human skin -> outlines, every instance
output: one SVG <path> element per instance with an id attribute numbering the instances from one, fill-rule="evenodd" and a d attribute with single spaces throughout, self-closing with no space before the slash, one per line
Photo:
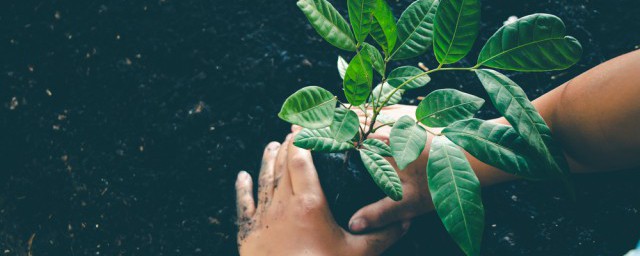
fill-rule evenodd
<path id="1" fill-rule="evenodd" d="M 293 134 L 289 134 L 283 144 L 272 142 L 265 148 L 259 180 L 257 207 L 253 195 L 253 185 L 251 177 L 247 172 L 239 172 L 236 182 L 238 224 L 239 230 L 237 239 L 240 255 L 259 255 L 378 255 L 404 234 L 410 226 L 408 222 L 394 224 L 374 232 L 356 236 L 338 226 L 332 216 L 322 189 L 309 151 L 295 147 L 292 143 Z"/>
<path id="2" fill-rule="evenodd" d="M 260 177 L 257 207 L 253 198 L 251 177 L 245 172 L 240 173 L 236 182 L 238 209 L 238 244 L 241 255 L 373 255 L 380 254 L 406 231 L 411 218 L 433 210 L 426 179 L 426 167 L 431 140 L 435 136 L 429 136 L 426 146 L 420 157 L 399 174 L 403 187 L 403 199 L 398 202 L 385 198 L 359 210 L 350 220 L 350 230 L 362 235 L 354 235 L 339 227 L 331 215 L 321 188 L 309 151 L 291 145 L 291 134 L 282 145 L 272 142 L 265 149 Z M 640 93 L 640 51 L 635 51 L 608 61 L 588 71 L 537 99 L 532 102 L 552 131 L 555 139 L 563 145 L 564 152 L 573 173 L 581 173 L 618 170 L 640 166 L 640 137 L 637 133 L 640 129 L 640 100 L 635 99 Z M 518 178 L 481 162 L 467 153 L 467 157 L 483 187 Z M 396 105 L 382 109 L 382 113 L 388 116 L 398 118 L 403 115 L 414 116 L 415 106 Z M 381 127 L 371 137 L 388 141 L 390 127 Z M 500 118 L 491 121 L 509 125 L 505 119 Z M 427 128 L 436 134 L 440 130 Z M 298 131 L 300 127 L 293 127 L 292 131 Z M 363 113 L 359 114 L 364 123 Z"/>
<path id="3" fill-rule="evenodd" d="M 562 145 L 572 173 L 583 173 L 622 170 L 640 166 L 640 113 L 640 51 L 634 51 L 605 62 L 569 81 L 533 101 L 533 104 L 550 128 L 556 140 Z M 426 168 L 431 141 L 435 136 L 429 136 L 425 149 L 419 158 L 402 172 L 398 172 L 405 192 L 402 200 L 398 202 L 386 198 L 364 207 L 354 214 L 350 221 L 349 227 L 352 232 L 364 232 L 429 212 L 433 210 L 426 177 Z M 487 186 L 518 178 L 488 165 L 465 153 L 482 186 Z M 396 105 L 382 109 L 382 114 L 398 118 L 403 115 L 414 116 L 416 106 Z M 372 137 L 388 141 L 390 127 L 381 127 Z M 490 121 L 510 125 L 503 117 Z M 359 111 L 360 120 L 364 123 L 364 113 Z M 426 127 L 437 134 L 441 130 Z"/>

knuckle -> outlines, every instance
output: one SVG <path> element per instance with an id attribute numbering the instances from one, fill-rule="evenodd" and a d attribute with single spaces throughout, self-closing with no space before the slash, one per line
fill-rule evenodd
<path id="1" fill-rule="evenodd" d="M 393 213 L 392 213 L 389 211 L 382 211 L 377 214 L 370 216 L 372 220 L 372 222 L 377 223 L 384 223 L 393 217 Z"/>
<path id="2" fill-rule="evenodd" d="M 286 167 L 286 163 L 284 162 L 277 162 L 275 166 L 275 172 L 281 173 Z"/>
<path id="3" fill-rule="evenodd" d="M 266 174 L 262 176 L 261 176 L 259 180 L 259 183 L 262 185 L 266 185 L 272 182 L 273 180 L 273 175 L 271 174 Z"/>
<path id="4" fill-rule="evenodd" d="M 293 154 L 289 160 L 289 166 L 292 168 L 299 169 L 306 168 L 308 165 L 308 160 L 306 156 L 302 154 Z"/>
<path id="5" fill-rule="evenodd" d="M 252 199 L 252 195 L 251 195 L 247 193 L 243 193 L 245 194 L 241 195 L 238 201 L 238 205 L 241 205 L 246 207 Z"/>
<path id="6" fill-rule="evenodd" d="M 316 195 L 310 194 L 304 194 L 306 195 L 302 195 L 297 198 L 297 204 L 298 214 L 303 215 L 307 215 L 315 211 L 316 210 L 321 209 L 323 205 L 323 201 L 321 197 Z"/>

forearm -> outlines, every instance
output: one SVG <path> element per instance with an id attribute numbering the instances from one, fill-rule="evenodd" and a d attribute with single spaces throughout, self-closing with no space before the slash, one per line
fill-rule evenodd
<path id="1" fill-rule="evenodd" d="M 636 51 L 606 62 L 590 70 L 533 101 L 534 105 L 552 131 L 555 140 L 561 144 L 570 167 L 571 172 L 576 173 L 625 169 L 640 165 L 640 136 L 636 133 L 640 132 L 640 100 L 635 99 L 640 95 L 640 51 Z M 428 136 L 427 144 L 421 156 L 405 170 L 398 173 L 403 184 L 405 198 L 399 202 L 385 198 L 358 211 L 352 218 L 350 225 L 352 231 L 361 232 L 367 229 L 384 226 L 399 220 L 407 219 L 433 210 L 425 170 L 428 161 L 431 142 L 435 136 Z M 486 164 L 467 154 L 468 159 L 482 186 L 487 186 L 515 179 L 516 177 Z M 396 118 L 405 115 L 412 115 L 415 111 L 415 107 L 403 105 L 396 105 L 383 109 L 384 113 Z M 390 129 L 383 127 L 383 132 L 371 135 L 381 139 L 388 139 Z M 491 121 L 510 125 L 503 117 Z M 440 133 L 439 129 L 432 128 L 432 133 Z"/>
<path id="2" fill-rule="evenodd" d="M 555 139 L 561 143 L 570 166 L 571 172 L 577 173 L 618 170 L 639 166 L 640 144 L 640 136 L 636 133 L 640 132 L 640 102 L 637 98 L 640 94 L 640 51 L 635 51 L 608 61 L 588 71 L 534 100 L 533 104 L 551 129 Z M 500 182 L 516 179 L 516 177 L 484 163 L 467 154 L 469 160 L 483 186 L 492 185 Z M 509 125 L 505 118 L 499 118 L 491 121 Z"/>

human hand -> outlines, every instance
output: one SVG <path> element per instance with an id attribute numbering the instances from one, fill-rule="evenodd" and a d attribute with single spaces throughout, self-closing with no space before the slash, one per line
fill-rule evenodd
<path id="1" fill-rule="evenodd" d="M 365 235 L 354 235 L 339 227 L 332 216 L 320 185 L 310 152 L 296 147 L 292 143 L 294 135 L 290 134 L 282 145 L 276 142 L 270 143 L 265 149 L 260 172 L 257 207 L 254 203 L 252 178 L 245 172 L 239 173 L 236 183 L 238 218 L 238 246 L 241 255 L 377 255 L 381 253 L 407 231 L 410 222 L 395 224 Z"/>
<path id="2" fill-rule="evenodd" d="M 349 227 L 352 232 L 362 232 L 382 227 L 398 221 L 407 221 L 414 217 L 432 211 L 433 207 L 427 183 L 426 168 L 428 157 L 428 147 L 426 147 L 417 160 L 407 166 L 405 170 L 397 172 L 402 183 L 403 189 L 403 199 L 400 201 L 394 201 L 387 197 L 362 208 L 353 215 L 349 223 Z M 382 109 L 381 114 L 393 119 L 397 119 L 405 115 L 415 117 L 416 106 L 402 105 L 393 105 Z M 391 127 L 385 125 L 369 136 L 369 138 L 375 138 L 383 141 L 388 144 Z M 369 126 L 370 117 L 366 119 L 368 123 L 365 123 L 365 114 L 360 110 L 356 110 L 362 124 Z M 399 169 L 392 158 L 387 158 L 397 171 Z M 429 145 L 434 136 L 429 136 L 427 143 Z M 376 128 L 382 124 L 375 124 Z"/>

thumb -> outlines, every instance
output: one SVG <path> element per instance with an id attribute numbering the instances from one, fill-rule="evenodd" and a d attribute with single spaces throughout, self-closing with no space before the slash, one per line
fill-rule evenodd
<path id="1" fill-rule="evenodd" d="M 394 222 L 414 217 L 412 211 L 408 211 L 406 205 L 409 203 L 405 200 L 397 202 L 387 197 L 372 204 L 366 206 L 357 211 L 350 220 L 349 225 L 350 232 L 358 233 L 384 226 Z"/>
<path id="2" fill-rule="evenodd" d="M 353 255 L 379 255 L 401 238 L 408 230 L 410 226 L 410 221 L 407 220 L 401 223 L 397 223 L 386 227 L 380 230 L 365 234 L 356 235 L 352 235 L 352 241 L 351 246 L 354 250 Z"/>

